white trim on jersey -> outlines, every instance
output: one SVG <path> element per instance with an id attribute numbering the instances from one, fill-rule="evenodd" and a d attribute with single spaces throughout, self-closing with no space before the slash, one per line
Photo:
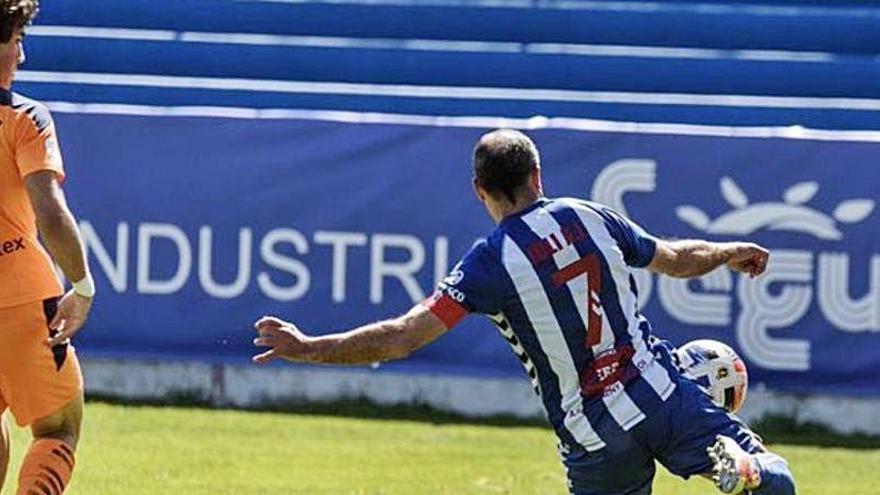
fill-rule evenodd
<path id="1" fill-rule="evenodd" d="M 543 396 L 536 366 L 514 331 L 506 317 L 501 313 L 487 315 L 490 320 L 511 347 L 513 351 L 520 359 L 524 368 L 537 395 L 543 399 Z"/>
<path id="2" fill-rule="evenodd" d="M 605 444 L 595 431 L 584 413 L 579 376 L 573 359 L 544 288 L 530 261 L 517 244 L 510 237 L 505 236 L 502 248 L 502 262 L 514 285 L 541 347 L 547 357 L 549 365 L 558 378 L 561 400 L 561 409 L 565 415 L 564 424 L 577 442 L 590 452 L 604 448 Z"/>
<path id="3" fill-rule="evenodd" d="M 626 314 L 628 322 L 627 332 L 631 335 L 632 341 L 635 351 L 633 362 L 641 371 L 643 377 L 664 401 L 671 395 L 675 388 L 675 384 L 671 379 L 667 371 L 656 361 L 648 348 L 640 327 L 640 320 L 634 316 L 637 305 L 636 295 L 631 291 L 629 282 L 630 270 L 626 264 L 621 250 L 609 231 L 605 221 L 598 213 L 568 200 L 559 200 L 562 204 L 574 210 L 604 257 L 609 267 L 618 296 L 620 306 Z"/>
<path id="4" fill-rule="evenodd" d="M 623 429 L 627 430 L 644 419 L 644 414 L 625 391 L 623 386 L 611 386 L 603 396 L 603 401 L 614 419 Z M 539 238 L 546 238 L 553 234 L 559 239 L 564 239 L 560 225 L 550 213 L 545 208 L 540 207 L 520 217 Z M 587 310 L 587 281 L 585 276 L 579 276 L 571 279 L 567 285 L 571 292 L 585 328 L 588 326 Z M 602 339 L 598 345 L 592 347 L 593 355 L 596 356 L 603 351 L 614 349 L 614 335 L 607 318 L 602 318 Z M 554 255 L 554 259 L 560 269 L 580 259 L 579 255 L 574 245 L 568 245 Z M 616 279 L 615 284 L 619 286 Z"/>

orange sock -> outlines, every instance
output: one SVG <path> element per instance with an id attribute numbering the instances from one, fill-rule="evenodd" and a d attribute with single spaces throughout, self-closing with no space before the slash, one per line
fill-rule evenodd
<path id="1" fill-rule="evenodd" d="M 19 487 L 16 495 L 62 495 L 70 479 L 75 463 L 73 449 L 63 441 L 52 439 L 40 439 L 33 442 L 23 461 L 19 476 Z"/>

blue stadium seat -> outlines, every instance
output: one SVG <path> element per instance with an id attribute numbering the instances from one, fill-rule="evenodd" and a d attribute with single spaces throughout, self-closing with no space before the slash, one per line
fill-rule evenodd
<path id="1" fill-rule="evenodd" d="M 577 116 L 625 120 L 748 125 L 805 125 L 817 127 L 877 128 L 880 91 L 880 72 L 875 54 L 880 43 L 880 7 L 876 1 L 832 6 L 830 2 L 645 2 L 477 0 L 350 0 L 346 2 L 290 2 L 281 0 L 91 1 L 57 0 L 46 6 L 28 43 L 30 59 L 24 69 L 41 74 L 23 74 L 21 88 L 39 98 L 83 102 L 300 108 L 440 114 Z M 170 83 L 138 88 L 129 82 L 114 84 L 75 83 L 64 75 L 68 73 L 125 74 L 268 81 L 268 89 L 253 92 L 241 86 L 210 89 L 211 84 Z M 449 86 L 485 90 L 488 96 L 421 97 L 410 87 L 390 95 L 387 87 L 371 95 L 368 85 Z M 112 28 L 130 30 L 106 36 L 45 31 L 57 28 Z M 660 104 L 665 94 L 719 95 L 718 102 L 694 97 L 685 102 Z M 768 101 L 722 104 L 723 95 L 773 97 Z M 272 81 L 323 82 L 312 90 L 291 89 Z M 538 92 L 516 96 L 494 94 L 491 88 L 516 88 Z M 638 97 L 605 99 L 595 92 L 638 93 Z M 276 35 L 233 42 L 228 33 Z M 360 84 L 359 92 L 336 91 L 340 84 Z M 559 96 L 554 90 L 579 92 Z M 657 93 L 658 101 L 644 101 Z"/>

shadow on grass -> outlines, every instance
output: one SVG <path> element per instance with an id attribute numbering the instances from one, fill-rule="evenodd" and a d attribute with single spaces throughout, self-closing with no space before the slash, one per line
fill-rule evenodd
<path id="1" fill-rule="evenodd" d="M 91 394 L 87 401 L 106 403 L 114 405 L 160 407 L 186 407 L 216 410 L 245 410 L 257 413 L 277 413 L 326 416 L 361 419 L 401 421 L 415 421 L 441 425 L 452 424 L 501 427 L 538 427 L 549 428 L 547 421 L 540 419 L 519 418 L 510 416 L 471 417 L 437 410 L 427 405 L 379 405 L 364 399 L 318 403 L 293 402 L 281 403 L 259 408 L 235 408 L 222 405 L 218 406 L 199 394 L 176 393 L 159 400 L 132 400 Z M 780 444 L 857 449 L 880 449 L 880 436 L 857 434 L 846 435 L 833 432 L 827 427 L 812 423 L 797 423 L 793 419 L 781 417 L 767 417 L 751 426 L 770 444 Z"/>
<path id="2" fill-rule="evenodd" d="M 472 417 L 438 410 L 426 405 L 380 405 L 365 399 L 327 402 L 281 402 L 257 408 L 246 408 L 218 405 L 198 394 L 176 393 L 159 400 L 135 400 L 92 394 L 87 397 L 87 401 L 132 407 L 184 407 L 217 410 L 229 410 L 248 411 L 258 413 L 282 413 L 289 414 L 326 416 L 361 419 L 400 421 L 414 421 L 435 424 L 452 424 L 509 427 L 549 427 L 548 422 L 542 419 L 519 418 L 513 416 L 501 415 L 482 417 Z"/>

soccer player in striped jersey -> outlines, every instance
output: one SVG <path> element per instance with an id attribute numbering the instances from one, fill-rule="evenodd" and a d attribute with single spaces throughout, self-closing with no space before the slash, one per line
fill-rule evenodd
<path id="1" fill-rule="evenodd" d="M 314 337 L 304 334 L 294 324 L 269 316 L 256 321 L 256 345 L 270 348 L 253 359 L 260 364 L 278 358 L 311 363 L 360 364 L 402 358 L 445 333 L 470 313 L 480 313 L 491 319 L 519 357 L 557 435 L 572 495 L 650 494 L 657 460 L 673 473 L 686 478 L 693 475 L 712 476 L 721 492 L 763 495 L 787 495 L 795 493 L 794 481 L 785 460 L 767 451 L 747 426 L 715 405 L 694 383 L 682 377 L 669 359 L 658 359 L 650 349 L 651 324 L 638 310 L 633 268 L 644 268 L 673 277 L 699 277 L 722 265 L 754 277 L 765 271 L 769 253 L 756 244 L 660 240 L 606 206 L 576 199 L 543 197 L 539 153 L 528 136 L 513 130 L 498 130 L 482 136 L 474 151 L 474 188 L 498 228 L 468 252 L 430 298 L 400 317 L 335 334 Z"/>

